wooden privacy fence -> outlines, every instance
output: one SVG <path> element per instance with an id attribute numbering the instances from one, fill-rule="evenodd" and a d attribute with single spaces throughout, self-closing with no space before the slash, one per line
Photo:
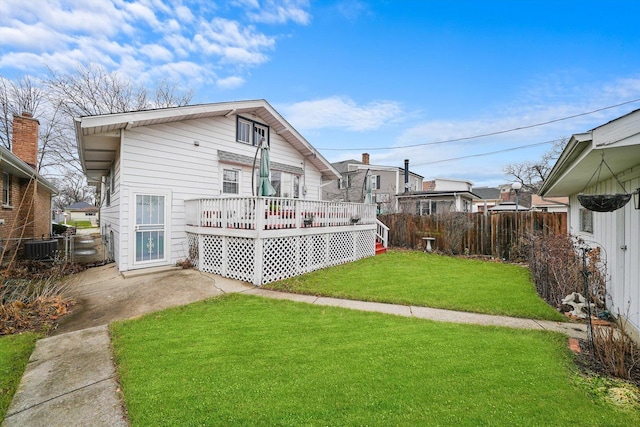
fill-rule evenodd
<path id="1" fill-rule="evenodd" d="M 423 250 L 425 243 L 423 237 L 432 237 L 436 240 L 431 244 L 434 250 L 458 254 L 483 255 L 508 259 L 512 248 L 528 236 L 535 233 L 545 235 L 567 235 L 567 213 L 531 212 L 507 212 L 488 215 L 481 213 L 460 213 L 450 212 L 441 214 L 423 216 L 407 214 L 391 214 L 381 215 L 377 218 L 389 227 L 389 245 Z"/>

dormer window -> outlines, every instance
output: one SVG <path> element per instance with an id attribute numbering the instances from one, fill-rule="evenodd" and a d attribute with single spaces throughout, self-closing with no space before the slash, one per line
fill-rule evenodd
<path id="1" fill-rule="evenodd" d="M 243 117 L 237 116 L 237 127 L 236 138 L 237 142 L 248 144 L 255 146 L 259 145 L 263 137 L 266 141 L 270 145 L 269 136 L 269 127 L 265 125 Z"/>

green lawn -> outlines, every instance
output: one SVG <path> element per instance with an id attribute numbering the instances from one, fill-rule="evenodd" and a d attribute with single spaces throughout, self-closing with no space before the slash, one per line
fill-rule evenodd
<path id="1" fill-rule="evenodd" d="M 27 364 L 29 358 L 35 346 L 35 343 L 39 335 L 32 333 L 26 333 L 18 335 L 14 335 L 0 336 L 0 421 L 3 420 L 20 381 Z"/>
<path id="2" fill-rule="evenodd" d="M 412 305 L 526 318 L 566 321 L 567 319 L 547 304 L 537 295 L 527 268 L 510 264 L 444 256 L 416 251 L 389 251 L 384 254 L 329 268 L 266 285 L 263 287 L 277 290 L 350 299 Z"/>
<path id="3" fill-rule="evenodd" d="M 111 329 L 118 368 L 130 421 L 133 426 L 238 425 L 321 425 L 334 426 L 367 425 L 545 426 L 558 425 L 602 426 L 637 426 L 640 422 L 638 412 L 627 412 L 591 399 L 586 389 L 578 385 L 566 337 L 556 333 L 443 323 L 235 294 L 157 313 L 135 320 L 111 324 Z"/>

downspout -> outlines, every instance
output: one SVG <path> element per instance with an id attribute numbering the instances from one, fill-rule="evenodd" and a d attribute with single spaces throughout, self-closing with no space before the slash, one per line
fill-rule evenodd
<path id="1" fill-rule="evenodd" d="M 405 159 L 404 162 L 404 193 L 407 193 L 409 188 L 409 159 Z"/>

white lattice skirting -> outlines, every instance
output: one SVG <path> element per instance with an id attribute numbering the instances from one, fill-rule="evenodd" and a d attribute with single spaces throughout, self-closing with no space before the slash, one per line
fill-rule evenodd
<path id="1" fill-rule="evenodd" d="M 199 270 L 253 283 L 258 286 L 327 267 L 354 261 L 363 258 L 375 255 L 375 229 L 363 230 L 256 239 L 241 237 L 188 233 L 189 255 L 192 262 Z"/>

